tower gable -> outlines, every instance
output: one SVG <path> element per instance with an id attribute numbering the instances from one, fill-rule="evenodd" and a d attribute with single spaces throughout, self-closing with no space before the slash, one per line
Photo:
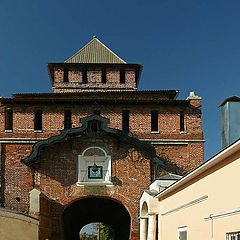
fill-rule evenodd
<path id="1" fill-rule="evenodd" d="M 128 64 L 114 53 L 95 37 L 91 41 L 63 63 L 49 63 L 48 67 L 52 84 L 53 93 L 77 92 L 88 91 L 129 90 L 137 90 L 137 87 L 142 67 L 140 64 Z"/>
<path id="2" fill-rule="evenodd" d="M 126 62 L 118 56 L 107 47 L 99 40 L 94 36 L 92 40 L 87 44 L 71 57 L 64 62 L 67 63 L 112 63 L 110 64 L 119 63 L 126 64 Z"/>

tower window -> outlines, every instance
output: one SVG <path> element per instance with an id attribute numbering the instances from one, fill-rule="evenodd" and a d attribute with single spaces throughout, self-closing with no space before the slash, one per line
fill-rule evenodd
<path id="1" fill-rule="evenodd" d="M 106 69 L 102 69 L 102 80 L 101 78 L 102 83 L 106 83 Z"/>
<path id="2" fill-rule="evenodd" d="M 5 111 L 5 130 L 12 130 L 13 128 L 13 112 L 11 108 L 6 108 Z"/>
<path id="3" fill-rule="evenodd" d="M 125 131 L 129 132 L 129 110 L 123 110 L 122 115 L 122 130 Z"/>
<path id="4" fill-rule="evenodd" d="M 85 68 L 82 72 L 82 83 L 87 84 L 88 82 L 87 75 L 87 71 Z"/>
<path id="5" fill-rule="evenodd" d="M 34 126 L 34 130 L 42 130 L 42 110 L 36 110 L 35 113 Z"/>
<path id="6" fill-rule="evenodd" d="M 68 69 L 64 69 L 64 77 L 63 81 L 65 82 L 69 82 L 68 73 Z"/>
<path id="7" fill-rule="evenodd" d="M 158 130 L 158 111 L 154 110 L 152 111 L 151 112 L 151 131 L 153 132 L 157 132 Z"/>
<path id="8" fill-rule="evenodd" d="M 126 70 L 122 69 L 120 71 L 120 83 L 125 83 L 125 71 Z"/>
<path id="9" fill-rule="evenodd" d="M 70 109 L 66 109 L 64 113 L 64 129 L 70 129 L 72 127 L 71 116 L 71 110 Z"/>
<path id="10" fill-rule="evenodd" d="M 185 131 L 184 126 L 184 111 L 180 111 L 180 131 Z"/>

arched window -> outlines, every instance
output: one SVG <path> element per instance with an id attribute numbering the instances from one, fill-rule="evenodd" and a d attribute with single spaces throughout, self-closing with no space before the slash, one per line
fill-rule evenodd
<path id="1" fill-rule="evenodd" d="M 105 150 L 101 148 L 96 146 L 91 146 L 93 147 L 89 147 L 83 151 L 81 155 L 79 155 L 78 160 L 78 180 L 77 185 L 104 185 L 111 184 L 112 186 L 111 179 L 111 156 L 107 155 L 106 151 Z"/>
<path id="2" fill-rule="evenodd" d="M 148 220 L 148 206 L 146 202 L 145 201 L 142 205 L 140 215 L 140 239 L 143 240 L 147 240 L 148 238 L 148 223 L 149 225 Z"/>
<path id="3" fill-rule="evenodd" d="M 145 217 L 148 216 L 148 206 L 146 202 L 145 201 L 142 205 L 141 212 L 141 217 Z"/>

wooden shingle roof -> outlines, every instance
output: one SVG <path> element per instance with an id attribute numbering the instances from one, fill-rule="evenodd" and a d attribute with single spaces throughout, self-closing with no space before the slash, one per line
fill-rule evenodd
<path id="1" fill-rule="evenodd" d="M 94 36 L 92 40 L 87 44 L 71 57 L 64 62 L 67 63 L 120 63 L 127 64 L 124 60 L 119 57 L 107 47 L 99 40 Z"/>

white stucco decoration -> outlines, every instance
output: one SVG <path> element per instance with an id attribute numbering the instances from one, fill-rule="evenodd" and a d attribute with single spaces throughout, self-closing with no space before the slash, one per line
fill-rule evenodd
<path id="1" fill-rule="evenodd" d="M 99 147 L 95 146 L 91 146 L 84 150 L 81 155 L 78 156 L 78 180 L 77 184 L 78 186 L 87 185 L 112 185 L 111 178 L 111 156 L 107 154 L 105 150 Z M 97 179 L 93 179 L 89 178 L 88 173 L 88 169 L 89 167 L 94 165 L 95 163 L 98 167 L 102 167 L 102 178 Z M 90 153 L 93 151 L 95 152 L 97 149 L 98 153 L 99 154 L 87 154 L 89 151 Z"/>
<path id="2" fill-rule="evenodd" d="M 40 209 L 40 197 L 41 191 L 40 191 L 37 189 L 33 189 L 29 192 L 30 196 L 30 206 L 29 210 L 30 212 L 39 213 Z"/>
<path id="3" fill-rule="evenodd" d="M 157 214 L 159 211 L 158 200 L 156 199 L 152 196 L 146 192 L 144 191 L 140 200 L 140 217 L 143 217 L 145 216 L 144 211 L 141 210 L 144 208 L 144 203 L 146 203 L 148 208 L 148 212 L 147 215 L 152 214 Z M 143 216 L 142 215 L 143 213 Z"/>

